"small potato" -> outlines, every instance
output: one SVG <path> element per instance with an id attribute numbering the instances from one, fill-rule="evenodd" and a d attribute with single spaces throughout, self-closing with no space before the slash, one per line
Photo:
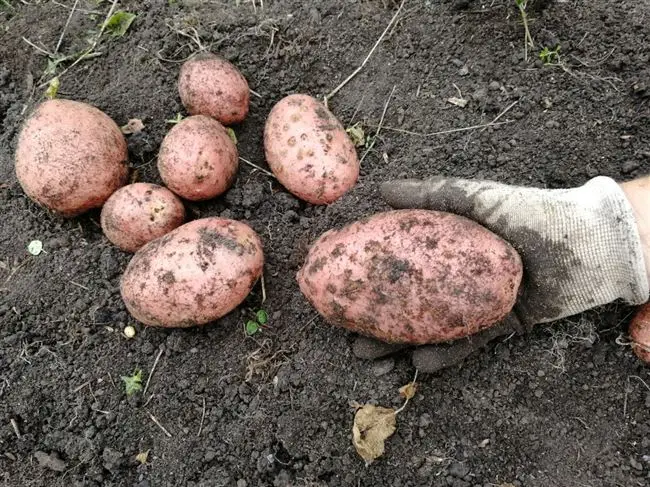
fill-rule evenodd
<path id="1" fill-rule="evenodd" d="M 146 325 L 168 327 L 188 327 L 206 324 L 225 315 L 237 307 L 247 296 L 262 273 L 264 259 L 261 241 L 256 233 L 246 224 L 232 220 L 212 217 L 192 221 L 145 245 L 136 253 L 128 265 L 121 279 L 121 294 L 128 310 L 135 318 Z"/>
<path id="2" fill-rule="evenodd" d="M 164 138 L 158 156 L 158 168 L 162 179 L 168 188 L 178 195 L 188 200 L 197 201 L 210 199 L 224 193 L 234 182 L 239 164 L 237 148 L 224 127 L 215 120 L 203 115 L 187 117 L 172 128 Z"/>
<path id="3" fill-rule="evenodd" d="M 101 207 L 112 193 L 127 182 L 128 174 L 127 160 L 128 156 L 126 141 L 116 123 L 104 113 L 91 105 L 71 100 L 56 99 L 42 102 L 26 121 L 19 135 L 15 158 L 15 169 L 18 180 L 27 195 L 41 205 L 64 217 L 74 217 L 91 209 Z"/>
<path id="4" fill-rule="evenodd" d="M 133 183 L 118 189 L 106 202 L 102 209 L 101 216 L 101 227 L 107 238 L 115 245 L 127 252 L 134 252 L 147 243 L 168 233 L 184 223 L 185 215 L 185 209 L 179 198 L 167 189 L 155 184 L 145 183 Z"/>
<path id="5" fill-rule="evenodd" d="M 310 95 L 294 94 L 281 99 L 272 109 L 265 124 L 264 143 L 266 158 L 269 166 L 281 184 L 298 197 L 313 204 L 329 204 L 341 197 L 355 185 L 359 175 L 360 164 L 354 146 L 341 124 L 324 105 Z"/>
<path id="6" fill-rule="evenodd" d="M 628 334 L 632 341 L 632 348 L 637 357 L 646 363 L 650 364 L 650 303 L 647 303 L 640 307 L 629 326 Z"/>
<path id="7" fill-rule="evenodd" d="M 449 341 L 474 334 L 502 320 L 514 306 L 523 273 L 522 261 L 516 251 L 504 240 L 471 220 L 453 214 L 423 210 L 396 210 L 376 214 L 340 229 L 327 231 L 313 245 L 297 277 L 301 291 L 328 322 L 389 343 L 422 344 Z"/>
<path id="8" fill-rule="evenodd" d="M 191 115 L 204 115 L 212 117 L 225 125 L 235 124 L 243 121 L 248 114 L 250 93 L 248 84 L 245 78 L 241 73 L 232 63 L 211 53 L 197 55 L 184 63 L 180 69 L 178 89 L 182 104 Z"/>

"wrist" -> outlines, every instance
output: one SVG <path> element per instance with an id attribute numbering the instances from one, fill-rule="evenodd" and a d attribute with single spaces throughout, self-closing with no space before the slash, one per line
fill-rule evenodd
<path id="1" fill-rule="evenodd" d="M 641 241 L 646 273 L 650 280 L 650 175 L 639 179 L 619 184 L 623 191 L 632 209 L 638 232 Z"/>

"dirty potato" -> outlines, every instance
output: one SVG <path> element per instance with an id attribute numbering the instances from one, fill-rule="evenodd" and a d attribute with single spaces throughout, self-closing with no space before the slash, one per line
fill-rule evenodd
<path id="1" fill-rule="evenodd" d="M 448 341 L 474 334 L 498 322 L 510 312 L 515 303 L 523 272 L 520 256 L 507 242 L 473 221 L 453 214 L 422 210 L 396 210 L 377 214 L 339 229 L 326 232 L 313 245 L 297 277 L 301 291 L 328 322 L 389 343 L 423 344 Z"/>
<path id="2" fill-rule="evenodd" d="M 342 125 L 326 107 L 313 97 L 301 94 L 294 94 L 281 99 L 272 109 L 265 124 L 264 141 L 266 160 L 281 184 L 298 197 L 313 204 L 328 204 L 340 198 L 354 186 L 359 176 L 359 161 L 353 144 Z"/>
<path id="3" fill-rule="evenodd" d="M 100 208 L 113 192 L 127 183 L 128 173 L 127 163 L 128 153 L 125 138 L 114 121 L 99 109 L 85 103 L 69 100 L 58 99 L 42 102 L 29 117 L 21 129 L 15 156 L 15 169 L 18 181 L 27 195 L 39 204 L 64 217 L 73 217 L 94 208 Z"/>
<path id="4" fill-rule="evenodd" d="M 202 325 L 218 319 L 236 308 L 247 296 L 262 273 L 263 263 L 262 245 L 258 235 L 246 224 L 232 220 L 213 217 L 192 221 L 145 245 L 134 255 L 121 279 L 121 294 L 128 310 L 135 318 L 146 325 L 166 327 L 188 327 Z"/>
<path id="5" fill-rule="evenodd" d="M 169 190 L 158 185 L 149 183 L 133 183 L 118 189 L 106 202 L 102 209 L 100 218 L 102 230 L 110 242 L 127 252 L 134 252 L 148 242 L 162 236 L 178 227 L 183 223 L 185 216 L 185 209 L 180 199 Z"/>
<path id="6" fill-rule="evenodd" d="M 161 145 L 158 157 L 158 168 L 162 179 L 167 187 L 176 194 L 188 200 L 195 201 L 211 199 L 225 192 L 234 182 L 238 167 L 238 152 L 234 143 L 223 126 L 217 121 L 202 114 L 185 118 L 168 132 Z"/>
<path id="7" fill-rule="evenodd" d="M 628 333 L 629 336 L 632 341 L 632 349 L 637 357 L 646 363 L 650 364 L 650 303 L 641 306 L 629 326 Z"/>
<path id="8" fill-rule="evenodd" d="M 249 109 L 249 87 L 247 81 L 238 68 L 225 59 L 210 53 L 202 53 L 185 62 L 180 69 L 178 89 L 182 104 L 191 115 L 207 115 L 226 125 L 242 122 L 247 116 Z"/>

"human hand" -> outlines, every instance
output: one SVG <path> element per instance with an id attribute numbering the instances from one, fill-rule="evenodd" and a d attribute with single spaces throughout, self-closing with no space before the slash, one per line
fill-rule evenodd
<path id="1" fill-rule="evenodd" d="M 630 304 L 642 304 L 648 299 L 648 280 L 643 247 L 633 209 L 620 185 L 608 177 L 596 177 L 580 187 L 565 189 L 544 189 L 514 186 L 488 181 L 435 177 L 425 180 L 403 180 L 384 183 L 381 188 L 382 197 L 394 208 L 420 208 L 455 213 L 472 219 L 508 241 L 520 254 L 524 267 L 524 275 L 518 299 L 509 319 L 483 332 L 445 346 L 434 345 L 419 347 L 414 351 L 413 362 L 423 372 L 431 372 L 458 362 L 496 337 L 529 328 L 536 324 L 551 322 L 620 299 Z M 362 349 L 359 343 L 369 344 L 368 339 L 359 339 L 354 352 Z"/>

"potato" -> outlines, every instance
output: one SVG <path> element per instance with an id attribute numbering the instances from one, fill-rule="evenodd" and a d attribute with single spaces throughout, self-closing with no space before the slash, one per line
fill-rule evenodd
<path id="1" fill-rule="evenodd" d="M 56 99 L 42 102 L 26 121 L 19 135 L 15 158 L 15 168 L 18 180 L 24 191 L 29 197 L 41 205 L 64 217 L 74 217 L 91 209 L 101 207 L 112 193 L 127 182 L 128 174 L 127 160 L 128 156 L 126 141 L 115 122 L 100 110 L 85 103 L 69 100 Z"/>
<path id="2" fill-rule="evenodd" d="M 264 142 L 266 158 L 269 166 L 281 184 L 298 197 L 313 204 L 328 204 L 338 199 L 355 185 L 359 175 L 359 161 L 353 144 L 342 125 L 323 104 L 308 95 L 296 94 L 285 97 L 272 108 L 265 125 Z"/>
<path id="3" fill-rule="evenodd" d="M 168 188 L 183 198 L 193 201 L 207 200 L 224 193 L 234 182 L 239 164 L 237 148 L 225 129 L 218 121 L 202 115 L 187 117 L 172 128 L 164 138 L 158 156 L 158 168 L 162 179 Z"/>
<path id="4" fill-rule="evenodd" d="M 632 341 L 632 349 L 637 357 L 646 363 L 650 363 L 650 303 L 646 303 L 638 310 L 629 326 L 628 333 L 629 336 Z"/>
<path id="5" fill-rule="evenodd" d="M 134 252 L 148 242 L 162 236 L 178 227 L 185 221 L 185 209 L 179 198 L 167 189 L 155 184 L 145 183 L 134 183 L 121 188 L 111 195 L 102 208 L 100 221 L 103 232 L 112 243 L 127 252 Z"/>
<path id="6" fill-rule="evenodd" d="M 178 89 L 182 104 L 191 115 L 204 115 L 212 117 L 225 125 L 242 122 L 248 114 L 250 93 L 247 81 L 241 73 L 233 64 L 222 58 L 210 53 L 198 55 L 185 62 L 180 69 Z"/>
<path id="7" fill-rule="evenodd" d="M 507 242 L 473 221 L 453 214 L 423 210 L 395 210 L 376 214 L 340 229 L 327 231 L 311 247 L 305 262 L 297 276 L 300 290 L 328 322 L 389 343 L 420 344 L 443 342 L 465 337 L 489 327 L 503 319 L 511 310 L 515 303 L 523 272 L 520 256 Z"/>
<path id="8" fill-rule="evenodd" d="M 168 327 L 188 327 L 202 325 L 213 321 L 225 315 L 237 307 L 247 296 L 262 273 L 264 259 L 261 241 L 256 233 L 244 223 L 226 219 L 212 217 L 192 221 L 145 245 L 136 253 L 128 265 L 121 279 L 121 294 L 128 310 L 135 318 L 146 325 Z"/>

